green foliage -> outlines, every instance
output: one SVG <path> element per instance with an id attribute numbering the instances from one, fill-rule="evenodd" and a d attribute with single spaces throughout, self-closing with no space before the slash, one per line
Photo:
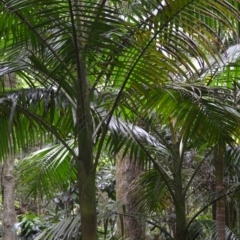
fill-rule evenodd
<path id="1" fill-rule="evenodd" d="M 175 195 L 176 172 L 180 173 L 183 197 L 194 195 L 194 204 L 199 205 L 198 199 L 205 200 L 205 207 L 217 198 L 201 184 L 201 178 L 205 175 L 200 171 L 202 164 L 208 161 L 212 146 L 223 140 L 231 146 L 238 144 L 239 125 L 238 98 L 238 64 L 239 52 L 237 44 L 239 13 L 239 1 L 214 0 L 148 1 L 60 1 L 15 0 L 0 2 L 0 53 L 2 57 L 0 75 L 14 72 L 32 89 L 19 91 L 13 94 L 2 93 L 0 97 L 0 159 L 5 157 L 12 151 L 17 152 L 27 149 L 32 145 L 50 142 L 54 143 L 32 154 L 20 163 L 18 167 L 22 184 L 28 185 L 34 196 L 48 197 L 50 200 L 60 188 L 65 189 L 76 182 L 76 173 L 80 168 L 76 168 L 79 158 L 84 167 L 89 164 L 91 172 L 98 168 L 97 183 L 99 188 L 105 191 L 107 184 L 112 183 L 112 169 L 99 169 L 98 164 L 104 152 L 113 156 L 121 150 L 124 157 L 127 153 L 133 161 L 139 157 L 150 170 L 137 181 L 139 186 L 144 186 L 141 197 L 136 200 L 142 204 L 141 209 L 147 213 L 157 214 L 178 200 Z M 53 239 L 59 237 L 70 238 L 79 234 L 79 217 L 72 216 L 59 222 L 44 235 L 45 239 Z M 199 226 L 193 221 L 202 210 L 198 210 L 185 227 L 196 233 Z M 186 157 L 195 147 L 199 157 L 188 166 Z M 87 161 L 85 155 L 89 146 L 93 147 L 94 162 Z M 104 236 L 108 231 L 108 221 L 112 221 L 112 213 L 104 219 Z M 106 203 L 107 209 L 116 209 L 117 204 L 111 201 Z M 163 125 L 170 134 L 170 140 L 162 135 Z M 12 139 L 8 136 L 12 131 Z M 210 75 L 210 80 L 205 82 Z"/>
<path id="2" fill-rule="evenodd" d="M 37 234 L 41 231 L 40 228 L 41 226 L 42 228 L 42 222 L 39 217 L 35 214 L 30 212 L 26 212 L 26 213 L 20 216 L 19 219 L 20 224 L 21 222 L 20 229 L 20 233 L 19 235 L 21 239 L 29 239 L 33 238 L 35 234 Z"/>

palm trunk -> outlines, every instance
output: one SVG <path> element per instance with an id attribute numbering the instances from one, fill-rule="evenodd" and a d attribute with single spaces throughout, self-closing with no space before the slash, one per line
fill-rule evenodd
<path id="1" fill-rule="evenodd" d="M 122 159 L 122 154 L 118 153 L 116 157 L 116 200 L 124 205 L 123 210 L 125 211 L 119 210 L 119 214 L 123 213 L 124 214 L 118 217 L 117 226 L 118 237 L 123 237 L 123 239 L 140 240 L 145 240 L 145 225 L 142 219 L 137 216 L 138 210 L 130 193 L 129 192 L 129 187 L 134 180 L 142 173 L 142 167 L 139 161 L 131 160 L 128 155 Z"/>
<path id="2" fill-rule="evenodd" d="M 93 240 L 97 239 L 97 226 L 96 211 L 96 207 L 95 186 L 95 171 L 90 172 L 88 176 L 84 170 L 83 172 L 83 166 L 82 164 L 78 164 L 78 175 L 79 192 L 80 201 L 79 199 L 80 204 L 81 224 L 81 231 L 82 239 L 85 240 Z"/>
<path id="3" fill-rule="evenodd" d="M 172 141 L 174 146 L 176 155 L 172 165 L 173 169 L 174 190 L 175 197 L 174 206 L 175 204 L 176 224 L 176 234 L 174 237 L 175 240 L 186 240 L 187 236 L 187 232 L 186 227 L 187 223 L 186 218 L 186 208 L 185 195 L 183 187 L 182 174 L 182 162 L 181 158 L 179 154 L 179 147 L 178 136 L 174 129 L 175 121 L 176 120 L 173 120 L 171 126 Z"/>
<path id="4" fill-rule="evenodd" d="M 224 161 L 225 145 L 224 143 L 220 143 L 215 147 L 214 156 L 215 173 L 216 177 L 216 192 L 218 192 L 224 189 L 223 176 L 224 178 Z M 221 198 L 218 202 L 217 200 L 216 210 L 216 214 L 217 230 L 218 236 L 217 240 L 224 240 L 226 239 L 225 234 L 225 227 L 226 223 L 225 212 L 225 202 L 224 198 Z"/>
<path id="5" fill-rule="evenodd" d="M 176 211 L 176 234 L 175 239 L 178 240 L 185 240 L 187 238 L 186 223 L 186 219 L 185 204 L 185 200 L 183 196 L 182 195 L 179 199 L 178 197 L 178 202 L 175 207 Z M 180 197 L 180 192 L 179 195 Z M 176 194 L 176 191 L 175 192 Z"/>
<path id="6" fill-rule="evenodd" d="M 216 220 L 216 203 L 215 201 L 212 205 L 212 219 L 215 220 Z"/>
<path id="7" fill-rule="evenodd" d="M 77 118 L 78 140 L 78 159 L 76 160 L 76 164 L 78 172 L 79 199 L 80 203 L 81 218 L 81 222 L 82 240 L 97 240 L 97 218 L 96 211 L 95 178 L 95 167 L 93 163 L 93 146 L 91 126 L 90 103 L 88 93 L 84 86 L 85 94 L 80 97 L 77 102 Z M 81 99 L 85 99 L 82 104 Z"/>
<path id="8" fill-rule="evenodd" d="M 77 14 L 84 11 L 85 2 L 82 0 L 74 0 L 73 2 L 69 0 L 70 13 L 72 26 L 73 40 L 75 50 L 76 70 L 77 75 L 75 85 L 77 95 L 76 96 L 76 127 L 78 146 L 78 156 L 76 160 L 78 175 L 79 198 L 81 217 L 81 228 L 82 240 L 97 240 L 97 219 L 96 208 L 95 181 L 96 171 L 93 159 L 93 149 L 92 128 L 92 124 L 90 104 L 90 90 L 88 85 L 88 81 L 86 73 L 86 58 L 84 53 L 85 49 L 83 48 L 85 40 L 84 36 L 85 31 L 85 27 L 82 23 L 81 14 Z"/>
<path id="9" fill-rule="evenodd" d="M 15 187 L 14 174 L 14 157 L 12 156 L 4 160 L 5 161 L 3 167 L 2 175 L 3 205 L 3 219 L 2 223 L 3 231 L 3 236 L 2 240 L 15 240 L 16 238 L 16 233 L 14 227 L 15 222 L 16 224 L 15 204 L 14 202 L 15 198 L 14 191 Z"/>
<path id="10" fill-rule="evenodd" d="M 176 160 L 176 163 L 174 163 L 175 167 L 174 165 L 175 174 L 173 175 L 174 179 L 174 184 L 175 182 L 174 189 L 176 200 L 175 204 L 176 222 L 176 236 L 173 237 L 177 240 L 184 240 L 187 238 L 186 223 L 186 209 L 185 196 L 183 190 L 182 181 L 181 170 L 179 169 L 179 165 Z"/>

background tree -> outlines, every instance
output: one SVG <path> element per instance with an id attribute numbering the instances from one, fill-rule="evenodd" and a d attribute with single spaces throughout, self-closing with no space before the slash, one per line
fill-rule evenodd
<path id="1" fill-rule="evenodd" d="M 3 211 L 4 209 L 3 214 L 2 231 L 3 239 L 4 240 L 16 239 L 16 233 L 13 229 L 13 225 L 14 226 L 16 222 L 15 206 L 14 202 L 15 198 L 14 192 L 15 190 L 15 186 L 14 163 L 14 159 L 15 159 L 13 151 L 13 150 L 10 144 L 10 150 L 8 155 L 5 155 L 3 163 L 1 166 L 1 185 L 2 191 Z M 14 74 L 9 74 L 4 76 L 3 88 L 7 88 L 7 87 L 12 89 L 16 87 L 16 75 Z M 8 127 L 9 135 L 9 142 L 13 141 L 12 134 L 12 129 L 11 122 Z"/>

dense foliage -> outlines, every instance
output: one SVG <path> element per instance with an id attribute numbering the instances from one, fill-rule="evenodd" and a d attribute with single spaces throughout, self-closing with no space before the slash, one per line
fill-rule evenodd
<path id="1" fill-rule="evenodd" d="M 113 1 L 70 0 L 66 1 L 54 0 L 12 0 L 0 2 L 0 44 L 2 85 L 0 96 L 0 155 L 6 170 L 9 157 L 15 158 L 18 218 L 22 239 L 51 239 L 117 239 L 116 223 L 118 218 L 118 228 L 123 227 L 124 216 L 130 216 L 145 223 L 147 239 L 224 239 L 237 239 L 239 235 L 239 124 L 239 63 L 240 49 L 238 45 L 240 6 L 238 1 L 217 0 Z M 129 193 L 138 209 L 135 213 L 126 212 L 122 203 L 116 199 L 114 157 L 120 154 L 122 159 L 127 156 L 133 164 L 140 164 L 145 171 L 129 186 Z M 22 89 L 17 89 L 17 83 L 6 87 L 6 76 L 14 73 Z M 3 190 L 7 183 L 7 178 L 3 183 Z"/>

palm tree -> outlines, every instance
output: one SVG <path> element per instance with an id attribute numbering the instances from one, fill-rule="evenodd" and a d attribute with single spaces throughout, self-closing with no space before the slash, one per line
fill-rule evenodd
<path id="1" fill-rule="evenodd" d="M 211 152 L 213 147 L 224 139 L 229 143 L 235 142 L 232 136 L 234 136 L 237 125 L 238 114 L 234 109 L 228 106 L 232 113 L 227 112 L 222 102 L 214 101 L 204 97 L 204 92 L 199 89 L 201 92 L 201 99 L 196 100 L 195 97 L 182 89 L 182 95 L 175 91 L 170 91 L 170 87 L 160 96 L 160 90 L 157 95 L 162 99 L 158 102 L 158 106 L 161 111 L 156 115 L 156 119 L 153 124 L 168 126 L 171 138 L 170 144 L 162 135 L 161 131 L 155 128 L 154 132 L 159 140 L 163 144 L 168 148 L 168 154 L 162 157 L 162 153 L 157 156 L 157 150 L 153 151 L 156 155 L 152 153 L 152 151 L 145 148 L 149 158 L 151 159 L 158 171 L 161 178 L 165 183 L 173 202 L 175 208 L 176 220 L 176 239 L 186 239 L 187 231 L 191 223 L 198 215 L 201 211 L 187 221 L 186 216 L 187 211 L 186 206 L 186 198 L 194 187 L 200 185 L 198 181 L 202 178 L 198 175 L 201 166 Z M 186 168 L 193 164 L 187 158 L 190 147 L 194 149 L 206 149 L 206 155 L 202 157 L 202 160 L 198 160 L 187 175 Z M 162 118 L 164 111 L 171 112 L 171 118 Z M 229 124 L 225 125 L 230 120 L 235 123 L 231 126 Z M 209 198 L 216 201 L 216 195 Z M 221 122 L 225 118 L 229 118 L 225 123 Z M 157 124 L 157 119 L 161 119 L 161 124 Z M 145 196 L 140 190 L 139 196 Z M 223 154 L 218 154 L 218 158 L 223 157 Z M 204 202 L 209 202 L 205 198 Z M 174 106 L 175 103 L 178 107 Z M 206 192 L 203 193 L 207 196 Z"/>
<path id="2" fill-rule="evenodd" d="M 15 1 L 1 1 L 0 9 L 2 13 L 0 18 L 1 26 L 0 32 L 2 36 L 0 49 L 4 57 L 2 74 L 14 71 L 32 87 L 40 86 L 47 87 L 53 86 L 67 98 L 72 109 L 64 120 L 65 124 L 51 117 L 53 110 L 49 110 L 50 118 L 39 114 L 20 104 L 14 105 L 11 100 L 2 99 L 1 106 L 3 110 L 12 106 L 15 112 L 23 115 L 34 124 L 38 124 L 54 135 L 71 153 L 75 161 L 78 177 L 79 198 L 81 210 L 82 239 L 97 239 L 97 227 L 95 199 L 95 180 L 96 168 L 107 133 L 108 126 L 117 108 L 127 109 L 124 103 L 137 103 L 133 105 L 142 114 L 149 114 L 155 110 L 157 101 L 162 97 L 161 102 L 158 107 L 170 97 L 165 91 L 159 92 L 162 86 L 167 83 L 167 87 L 177 81 L 184 81 L 191 83 L 195 77 L 205 71 L 206 67 L 211 65 L 213 59 L 217 64 L 221 62 L 221 51 L 224 45 L 218 33 L 224 33 L 232 37 L 236 32 L 236 23 L 238 16 L 237 2 L 221 1 L 212 0 L 207 2 L 202 0 L 170 1 L 161 2 L 157 1 L 129 1 L 126 5 L 113 1 L 70 1 L 66 2 L 50 1 L 39 2 L 35 0 L 27 1 L 13 0 Z M 101 120 L 91 113 L 94 105 L 104 107 L 106 114 Z M 73 134 L 76 140 L 75 145 L 77 150 L 73 151 L 66 141 L 67 133 Z M 172 110 L 171 118 L 176 117 L 177 107 L 175 103 L 172 107 L 164 111 L 165 116 Z M 180 119 L 187 121 L 182 117 L 177 116 L 177 124 Z M 232 130 L 226 123 L 226 132 Z M 199 68 L 194 64 L 194 60 L 199 63 Z M 186 125 L 183 131 L 192 126 Z M 188 101 L 184 108 L 190 107 Z M 189 21 L 194 22 L 194 26 L 190 25 Z M 5 145 L 4 152 L 8 151 Z M 96 151 L 93 155 L 93 147 Z M 212 143 L 215 138 L 211 137 Z M 147 104 L 150 95 L 151 99 Z"/>

